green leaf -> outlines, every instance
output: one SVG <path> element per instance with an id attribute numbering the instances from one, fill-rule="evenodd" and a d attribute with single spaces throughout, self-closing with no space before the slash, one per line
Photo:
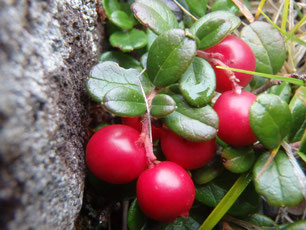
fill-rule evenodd
<path id="1" fill-rule="evenodd" d="M 285 230 L 305 230 L 306 228 L 306 220 L 300 220 L 296 222 L 291 224 L 287 227 L 286 226 Z"/>
<path id="2" fill-rule="evenodd" d="M 260 21 L 256 21 L 256 22 L 244 27 L 241 32 L 241 37 L 250 47 L 253 51 L 256 58 L 256 72 L 266 73 L 270 74 L 274 74 L 278 73 L 286 59 L 286 50 L 284 41 L 282 37 L 278 31 L 274 27 L 268 23 Z"/>
<path id="3" fill-rule="evenodd" d="M 185 218 L 179 217 L 177 220 L 172 223 L 170 223 L 163 228 L 163 230 L 198 230 L 200 226 L 200 224 L 195 220 L 191 217 Z"/>
<path id="4" fill-rule="evenodd" d="M 257 138 L 265 147 L 269 149 L 273 149 L 277 147 L 281 142 L 283 138 L 287 136 L 290 130 L 291 126 L 291 113 L 288 104 L 283 101 L 280 97 L 272 94 L 260 94 L 257 98 L 253 104 L 250 109 L 250 125 L 253 131 Z"/>
<path id="5" fill-rule="evenodd" d="M 147 64 L 148 52 L 147 52 L 143 54 L 140 59 L 141 65 L 143 68 L 146 68 Z"/>
<path id="6" fill-rule="evenodd" d="M 252 166 L 255 160 L 255 155 L 254 151 L 252 147 L 246 147 L 237 149 L 230 147 L 226 147 L 228 148 L 225 148 L 221 155 L 223 164 L 225 168 L 234 173 L 243 173 L 248 171 Z"/>
<path id="7" fill-rule="evenodd" d="M 257 178 L 261 172 L 264 166 L 270 155 L 269 152 L 262 154 L 258 159 L 253 169 L 254 177 L 258 179 L 254 181 L 256 190 L 258 193 L 265 197 L 265 198 L 269 204 L 277 207 L 288 206 L 293 206 L 299 204 L 303 199 L 303 195 L 300 189 L 300 186 L 297 178 L 294 172 L 295 171 L 287 156 L 283 151 L 279 151 L 268 167 L 261 176 Z"/>
<path id="8" fill-rule="evenodd" d="M 224 171 L 225 172 L 212 181 L 206 184 L 196 187 L 196 199 L 200 202 L 210 207 L 216 207 L 225 195 L 231 188 L 237 179 L 238 177 L 234 174 Z M 260 198 L 256 192 L 255 192 L 253 184 L 249 184 L 233 205 L 229 207 L 231 207 L 228 212 L 228 214 L 238 217 L 244 217 L 249 214 L 255 212 L 259 209 L 260 203 Z"/>
<path id="9" fill-rule="evenodd" d="M 132 5 L 132 12 L 133 10 L 135 16 L 138 20 L 141 23 L 155 32 L 155 33 L 160 34 L 169 30 L 180 27 L 179 26 L 175 16 L 172 12 L 164 3 L 159 0 L 138 0 L 133 4 Z"/>
<path id="10" fill-rule="evenodd" d="M 137 60 L 130 56 L 121 52 L 117 51 L 110 51 L 103 53 L 99 58 L 99 62 L 113 61 L 114 62 L 118 63 L 119 65 L 120 66 L 126 69 L 131 68 L 141 69 L 140 64 Z"/>
<path id="11" fill-rule="evenodd" d="M 238 13 L 239 11 L 238 7 L 231 1 L 233 0 L 216 0 L 211 7 L 211 11 L 216 11 L 220 10 L 229 11 L 233 13 L 234 14 Z M 248 1 L 247 0 L 243 0 L 243 3 L 249 8 L 250 6 Z"/>
<path id="12" fill-rule="evenodd" d="M 159 36 L 152 31 L 153 30 L 147 29 L 147 31 L 146 31 L 148 39 L 147 50 L 149 50 L 155 40 L 155 39 Z"/>
<path id="13" fill-rule="evenodd" d="M 216 80 L 215 73 L 213 69 L 209 63 L 202 58 L 196 57 L 192 63 L 183 75 L 180 81 L 180 89 L 184 97 L 188 103 L 192 105 L 197 107 L 201 107 L 209 103 L 212 97 L 216 87 Z"/>
<path id="14" fill-rule="evenodd" d="M 138 49 L 146 46 L 147 42 L 147 37 L 145 33 L 143 31 L 135 29 L 133 29 L 127 32 L 121 31 L 120 31 L 113 33 L 110 37 L 110 42 L 113 47 L 117 47 L 118 48 L 124 52 L 129 52 L 135 50 L 133 49 Z"/>
<path id="15" fill-rule="evenodd" d="M 190 141 L 194 141 L 198 142 L 211 140 L 216 137 L 217 129 L 218 131 L 219 120 L 217 115 L 215 111 L 208 105 L 204 107 L 200 108 L 193 108 L 188 105 L 184 100 L 183 96 L 179 95 L 172 95 L 172 97 L 176 103 L 177 109 L 171 114 L 164 119 L 165 124 L 166 122 L 167 127 L 179 135 L 186 139 Z"/>
<path id="16" fill-rule="evenodd" d="M 171 96 L 164 94 L 159 94 L 155 96 L 152 102 L 152 106 L 150 112 L 152 116 L 162 118 L 160 117 L 165 117 L 172 113 L 172 112 L 176 110 L 176 104 L 174 100 L 173 100 Z"/>
<path id="17" fill-rule="evenodd" d="M 100 63 L 94 66 L 91 70 L 89 78 L 86 83 L 86 88 L 91 98 L 98 103 L 102 102 L 105 95 L 108 91 L 118 86 L 122 86 L 137 90 L 141 92 L 140 88 L 138 84 L 137 76 L 141 73 L 137 70 L 133 69 L 125 69 L 121 67 L 115 62 L 108 61 L 106 62 Z M 140 78 L 145 91 L 147 94 L 152 90 L 152 86 L 149 80 L 144 75 Z"/>
<path id="18" fill-rule="evenodd" d="M 275 85 L 271 87 L 268 91 L 268 93 L 272 94 L 277 95 L 284 101 L 288 104 L 292 95 L 292 91 L 290 86 L 289 83 L 285 82 L 284 82 L 280 85 Z"/>
<path id="19" fill-rule="evenodd" d="M 109 18 L 110 21 L 114 23 L 114 24 L 122 29 L 132 29 L 134 24 L 133 20 L 129 18 L 129 17 L 124 11 L 118 10 L 113 12 L 112 12 Z"/>
<path id="20" fill-rule="evenodd" d="M 190 32 L 200 39 L 200 44 L 199 49 L 205 49 L 216 44 L 225 38 L 227 34 L 235 30 L 241 23 L 240 19 L 233 14 L 229 12 L 225 11 L 216 11 L 205 15 L 193 24 L 191 28 L 190 27 Z"/>
<path id="21" fill-rule="evenodd" d="M 147 218 L 141 210 L 137 201 L 137 199 L 134 199 L 130 206 L 128 213 L 128 226 L 130 230 L 143 230 L 144 225 L 145 226 L 147 219 Z"/>
<path id="22" fill-rule="evenodd" d="M 205 15 L 207 8 L 208 0 L 186 0 L 187 5 L 188 4 L 190 12 L 194 15 L 198 17 L 203 17 L 201 16 Z"/>
<path id="23" fill-rule="evenodd" d="M 120 5 L 118 1 L 119 0 L 102 0 L 102 4 L 105 10 L 106 16 L 109 18 L 113 12 L 118 11 L 116 10 L 121 10 Z"/>
<path id="24" fill-rule="evenodd" d="M 105 94 L 104 99 L 102 104 L 106 110 L 118 116 L 124 116 L 133 117 L 142 115 L 146 111 L 146 107 L 144 99 L 141 93 L 140 94 L 137 90 L 125 87 L 117 87 L 110 90 L 110 91 Z"/>
<path id="25" fill-rule="evenodd" d="M 174 29 L 164 33 L 157 38 L 152 45 L 149 51 L 147 62 L 147 71 L 150 78 L 154 85 L 158 87 L 164 87 L 176 82 L 182 75 L 186 70 L 192 61 L 196 53 L 196 42 L 193 40 L 185 36 L 185 32 L 180 29 Z"/>
<path id="26" fill-rule="evenodd" d="M 253 92 L 256 88 L 257 89 L 265 84 L 267 80 L 266 78 L 258 76 L 255 75 L 255 77 L 254 75 L 250 83 L 251 89 Z"/>
<path id="27" fill-rule="evenodd" d="M 268 217 L 258 213 L 256 213 L 247 218 L 245 220 L 253 224 L 266 230 L 278 230 L 279 228 L 275 222 L 271 219 Z"/>
<path id="28" fill-rule="evenodd" d="M 195 182 L 200 185 L 205 184 L 211 181 L 221 174 L 222 173 L 224 168 L 220 165 L 215 162 L 212 162 L 199 169 L 195 170 L 192 174 L 192 177 Z"/>
<path id="29" fill-rule="evenodd" d="M 301 140 L 304 132 L 306 128 L 306 118 L 305 120 L 306 114 L 306 109 L 305 105 L 306 95 L 306 87 L 299 87 L 301 88 L 297 89 L 291 101 L 290 100 L 289 108 L 292 114 L 292 125 L 288 136 L 288 140 L 291 142 L 296 142 Z"/>

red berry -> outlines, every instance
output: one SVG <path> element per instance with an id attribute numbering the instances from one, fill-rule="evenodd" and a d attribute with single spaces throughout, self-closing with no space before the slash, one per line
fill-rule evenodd
<path id="1" fill-rule="evenodd" d="M 86 151 L 86 160 L 89 168 L 95 176 L 107 182 L 117 184 L 122 184 L 130 182 L 137 178 L 147 167 L 147 162 L 145 150 L 143 146 L 136 143 L 139 137 L 140 133 L 135 129 L 125 125 L 111 125 L 101 129 L 94 134 L 89 141 Z"/>
<path id="2" fill-rule="evenodd" d="M 147 170 L 141 174 L 137 182 L 137 200 L 143 212 L 151 218 L 160 221 L 172 221 L 181 216 L 187 217 L 190 209 L 194 201 L 195 195 L 195 188 L 192 180 L 187 172 L 180 166 L 172 162 L 164 161 Z"/>
<path id="3" fill-rule="evenodd" d="M 173 132 L 169 130 L 163 132 L 161 140 L 161 147 L 163 152 L 167 158 L 169 160 L 176 163 L 182 167 L 186 169 L 194 169 L 199 168 L 210 162 L 214 158 L 216 151 L 216 143 L 215 139 L 205 142 L 193 142 L 186 140 Z"/>
<path id="4" fill-rule="evenodd" d="M 204 51 L 211 53 L 218 53 L 224 55 L 221 59 L 222 62 L 229 67 L 235 68 L 252 71 L 255 71 L 256 65 L 256 60 L 253 52 L 249 46 L 241 39 L 234 36 L 228 35 L 226 38 L 216 45 Z M 216 87 L 216 91 L 220 92 L 224 92 L 232 89 L 232 85 L 228 77 L 223 70 L 215 68 L 215 67 L 211 62 L 211 64 L 215 71 L 216 77 L 217 86 Z M 246 87 L 251 80 L 253 76 L 248 74 L 241 73 L 235 72 L 235 76 L 241 81 L 238 84 L 242 87 Z"/>
<path id="5" fill-rule="evenodd" d="M 247 146 L 257 141 L 256 137 L 252 131 L 249 122 L 249 111 L 251 107 L 257 96 L 247 91 L 242 91 L 240 95 L 232 91 L 227 91 L 222 94 L 217 100 L 214 106 L 214 109 L 217 113 L 219 117 L 219 127 L 218 136 L 224 141 L 230 145 L 238 148 L 239 147 Z"/>
<path id="6" fill-rule="evenodd" d="M 129 126 L 134 128 L 140 132 L 141 132 L 142 128 L 142 125 L 140 121 L 141 118 L 139 117 L 121 117 L 123 124 L 125 124 Z M 154 141 L 160 139 L 162 134 L 162 128 L 158 128 L 152 125 L 152 136 Z"/>

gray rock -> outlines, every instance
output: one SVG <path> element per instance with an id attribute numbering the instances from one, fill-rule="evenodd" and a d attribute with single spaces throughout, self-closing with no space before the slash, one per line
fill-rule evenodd
<path id="1" fill-rule="evenodd" d="M 86 131 L 86 124 L 89 120 L 88 109 L 89 100 L 84 89 L 84 82 L 91 68 L 95 63 L 101 48 L 99 43 L 103 28 L 97 22 L 96 1 L 76 0 L 32 0 L 0 0 L 0 103 L 0 229 L 53 229 L 75 229 L 74 223 L 81 208 L 82 202 L 85 172 L 84 151 Z"/>

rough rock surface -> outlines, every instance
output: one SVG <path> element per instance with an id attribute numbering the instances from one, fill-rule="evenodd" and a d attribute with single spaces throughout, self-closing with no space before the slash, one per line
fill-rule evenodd
<path id="1" fill-rule="evenodd" d="M 84 89 L 84 82 L 100 51 L 99 43 L 102 30 L 97 22 L 96 1 L 76 0 L 24 0 L 0 0 L 0 77 L 1 81 L 0 88 L 0 229 L 53 229 L 74 229 L 74 224 L 82 205 L 84 181 L 84 147 L 86 132 L 86 123 L 89 118 L 87 111 L 89 100 Z"/>

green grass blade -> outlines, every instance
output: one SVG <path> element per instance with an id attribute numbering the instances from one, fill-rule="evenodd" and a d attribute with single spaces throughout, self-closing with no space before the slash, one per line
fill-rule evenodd
<path id="1" fill-rule="evenodd" d="M 281 76 L 277 75 L 275 75 L 263 73 L 256 72 L 239 69 L 231 68 L 230 67 L 216 66 L 216 68 L 227 70 L 231 70 L 231 71 L 243 73 L 260 76 L 262 77 L 274 79 L 283 81 L 291 83 L 302 86 L 306 86 L 305 82 L 302 80 L 294 78 Z"/>
<path id="2" fill-rule="evenodd" d="M 284 8 L 283 9 L 282 22 L 281 29 L 284 31 L 286 31 L 286 27 L 287 21 L 289 10 L 289 2 L 290 2 L 289 0 L 285 0 Z"/>
<path id="3" fill-rule="evenodd" d="M 204 222 L 199 229 L 200 230 L 211 230 L 221 219 L 231 207 L 245 189 L 249 183 L 251 181 L 252 177 L 251 173 L 245 173 L 247 174 L 242 174 L 237 180 L 231 188 L 222 199 Z"/>

